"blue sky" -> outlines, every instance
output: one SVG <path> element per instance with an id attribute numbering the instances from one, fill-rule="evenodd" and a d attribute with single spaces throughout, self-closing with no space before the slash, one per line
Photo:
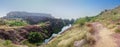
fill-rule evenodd
<path id="1" fill-rule="evenodd" d="M 0 17 L 5 16 L 8 12 L 13 11 L 24 11 L 38 13 L 49 13 L 53 15 L 54 17 L 61 18 L 68 18 L 66 19 L 77 18 L 87 16 L 94 16 L 101 12 L 102 11 L 106 9 L 111 9 L 116 7 L 120 5 L 120 0 L 0 0 Z"/>

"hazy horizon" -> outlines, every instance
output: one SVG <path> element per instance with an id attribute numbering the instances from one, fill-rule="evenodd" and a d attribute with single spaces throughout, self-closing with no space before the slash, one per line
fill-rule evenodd
<path id="1" fill-rule="evenodd" d="M 23 11 L 37 13 L 47 13 L 52 14 L 52 16 L 59 18 L 63 18 L 63 19 L 67 18 L 65 19 L 70 19 L 74 18 L 75 19 L 80 17 L 89 16 L 94 16 L 101 12 L 102 11 L 106 9 L 109 9 L 114 8 L 120 5 L 120 0 L 0 0 L 0 17 L 5 16 L 8 12 L 13 11 Z"/>

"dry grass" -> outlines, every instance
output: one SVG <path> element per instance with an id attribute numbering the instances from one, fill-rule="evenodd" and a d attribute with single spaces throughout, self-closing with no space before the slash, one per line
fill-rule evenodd
<path id="1" fill-rule="evenodd" d="M 64 33 L 60 35 L 59 35 L 48 43 L 45 47 L 74 47 L 74 45 L 73 45 L 75 41 L 83 39 L 84 36 L 85 38 L 86 31 L 86 27 L 81 27 L 81 29 L 78 25 L 74 25 L 71 29 L 72 30 L 68 30 Z"/>
<path id="2" fill-rule="evenodd" d="M 112 29 L 116 27 L 116 25 L 115 24 L 111 24 L 107 26 L 107 28 Z"/>
<path id="3" fill-rule="evenodd" d="M 0 47 L 28 47 L 24 45 L 16 45 L 12 43 L 5 40 L 1 40 L 0 38 Z"/>
<path id="4" fill-rule="evenodd" d="M 74 41 L 81 40 L 85 35 L 87 33 L 85 32 L 86 31 L 86 28 L 81 28 L 81 27 L 78 27 L 78 25 L 75 25 L 71 30 L 69 30 L 61 35 L 59 35 L 47 44 L 46 47 L 73 47 L 73 43 L 74 43 Z M 103 11 L 103 13 L 99 15 L 98 17 L 95 19 L 95 21 L 91 21 L 91 22 L 99 22 L 102 23 L 104 26 L 106 26 L 107 28 L 116 30 L 118 33 L 120 30 L 119 29 L 116 29 L 116 24 L 111 24 L 112 22 L 109 21 L 113 21 L 114 22 L 114 21 L 117 21 L 118 22 L 117 20 L 120 18 L 120 14 L 119 13 L 120 13 L 119 9 L 120 10 L 120 8 L 117 8 L 117 9 L 112 9 L 112 10 Z M 103 38 L 107 37 L 108 38 L 108 40 L 105 40 L 105 41 L 108 41 L 111 42 L 109 41 L 110 39 L 109 39 L 109 36 L 108 36 L 109 34 L 108 33 L 111 33 L 111 32 L 107 32 L 105 30 L 101 30 L 106 32 L 101 33 Z M 83 47 L 89 47 L 90 46 L 89 44 L 86 44 Z M 107 36 L 103 36 L 107 34 L 108 34 Z M 93 39 L 93 37 L 90 38 L 89 39 Z M 105 43 L 105 44 L 108 44 L 108 43 Z M 115 15 L 114 13 L 116 13 Z M 107 31 L 109 31 L 108 29 Z M 85 27 L 83 26 L 83 27 Z M 104 34 L 104 35 L 103 34 Z M 104 40 L 104 39 L 103 39 Z"/>

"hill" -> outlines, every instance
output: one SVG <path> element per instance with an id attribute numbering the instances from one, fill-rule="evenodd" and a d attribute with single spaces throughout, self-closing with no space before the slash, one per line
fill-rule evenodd
<path id="1" fill-rule="evenodd" d="M 36 24 L 40 22 L 44 22 L 49 20 L 50 19 L 56 19 L 52 16 L 50 15 L 52 14 L 40 13 L 34 13 L 26 12 L 16 11 L 12 11 L 14 12 L 10 12 L 5 16 L 2 18 L 9 19 L 17 19 L 15 18 L 25 20 L 29 22 L 31 24 Z"/>
<path id="2" fill-rule="evenodd" d="M 54 27 L 53 28 L 53 30 L 56 30 L 53 32 L 58 33 L 56 32 L 60 31 L 61 28 L 66 25 L 71 24 L 74 22 L 74 21 L 66 19 L 59 19 L 55 18 L 52 16 L 50 15 L 52 14 L 40 13 L 35 13 L 25 12 L 17 11 L 14 11 L 10 12 L 5 16 L 0 19 L 6 19 L 4 20 L 11 21 L 9 20 L 13 21 L 16 20 L 16 21 L 20 20 L 18 21 L 24 21 L 29 24 L 32 25 L 34 25 L 42 23 L 49 22 L 50 26 Z"/>
<path id="3" fill-rule="evenodd" d="M 89 17 L 85 17 L 77 19 L 71 28 L 66 31 L 64 31 L 66 32 L 57 36 L 53 39 L 47 44 L 45 45 L 41 45 L 44 47 L 120 47 L 119 43 L 120 44 L 119 38 L 120 36 L 119 32 L 120 32 L 119 28 L 120 26 L 119 22 L 120 24 L 120 8 L 119 6 L 117 7 L 116 8 L 103 11 L 99 14 L 95 16 Z"/>

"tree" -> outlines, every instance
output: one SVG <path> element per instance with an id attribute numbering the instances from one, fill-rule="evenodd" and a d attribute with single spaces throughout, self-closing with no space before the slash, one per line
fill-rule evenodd
<path id="1" fill-rule="evenodd" d="M 31 43 L 39 43 L 43 41 L 44 40 L 43 37 L 40 33 L 36 32 L 30 32 L 28 36 L 28 41 Z"/>

